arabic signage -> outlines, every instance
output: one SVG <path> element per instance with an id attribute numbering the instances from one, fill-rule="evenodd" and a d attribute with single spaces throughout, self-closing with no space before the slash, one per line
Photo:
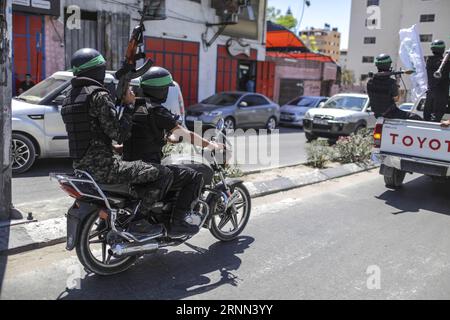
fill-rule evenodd
<path id="1" fill-rule="evenodd" d="M 14 11 L 26 12 L 29 13 L 49 15 L 58 16 L 60 15 L 60 0 L 12 0 L 13 8 Z"/>

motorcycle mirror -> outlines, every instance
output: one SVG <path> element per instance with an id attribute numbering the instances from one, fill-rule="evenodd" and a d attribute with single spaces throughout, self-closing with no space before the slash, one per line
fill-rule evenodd
<path id="1" fill-rule="evenodd" d="M 224 119 L 220 119 L 217 123 L 216 125 L 216 129 L 220 131 L 224 131 L 223 130 L 225 126 L 225 124 Z"/>

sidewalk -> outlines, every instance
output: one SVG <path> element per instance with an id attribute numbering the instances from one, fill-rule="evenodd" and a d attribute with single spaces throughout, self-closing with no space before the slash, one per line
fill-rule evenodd
<path id="1" fill-rule="evenodd" d="M 66 235 L 66 223 L 65 214 L 74 201 L 69 197 L 63 197 L 50 200 L 21 204 L 18 208 L 24 210 L 25 215 L 29 212 L 36 213 L 35 216 L 40 216 L 39 212 L 45 212 L 45 216 L 50 218 L 35 222 L 26 222 L 19 224 L 8 226 L 0 226 L 0 255 L 6 255 L 15 254 L 38 248 L 52 245 L 64 242 Z M 264 170 L 245 175 L 242 179 L 249 190 L 251 197 L 255 198 L 310 185 L 370 170 L 377 167 L 373 165 L 369 165 L 347 164 L 348 165 L 334 165 L 329 168 L 321 170 L 315 169 L 301 165 L 275 169 L 267 171 Z"/>

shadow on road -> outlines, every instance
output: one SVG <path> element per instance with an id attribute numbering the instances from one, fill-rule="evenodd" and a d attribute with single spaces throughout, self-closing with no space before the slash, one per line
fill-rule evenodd
<path id="1" fill-rule="evenodd" d="M 186 251 L 171 251 L 163 250 L 156 254 L 145 257 L 125 273 L 109 277 L 101 277 L 90 274 L 80 281 L 78 289 L 67 289 L 59 295 L 59 299 L 158 299 L 162 300 L 171 299 L 181 299 L 201 294 L 215 289 L 224 285 L 239 286 L 239 279 L 233 272 L 239 269 L 242 260 L 237 256 L 243 253 L 255 240 L 251 237 L 243 236 L 229 243 L 217 242 L 211 245 L 205 253 Z M 221 272 L 218 281 L 212 281 L 209 274 L 213 273 L 213 278 L 217 277 L 217 271 Z"/>
<path id="2" fill-rule="evenodd" d="M 394 215 L 406 213 L 416 213 L 421 210 L 425 210 L 446 215 L 450 215 L 450 181 L 440 182 L 435 182 L 430 177 L 422 176 L 404 184 L 403 188 L 396 190 L 388 190 L 381 195 L 376 199 L 383 200 L 388 205 L 399 210 L 400 211 L 393 212 Z"/>
<path id="3" fill-rule="evenodd" d="M 69 159 L 58 159 L 40 159 L 36 160 L 36 162 L 30 170 L 24 173 L 20 174 L 14 174 L 13 179 L 27 178 L 48 176 L 52 172 L 72 172 L 72 161 Z"/>

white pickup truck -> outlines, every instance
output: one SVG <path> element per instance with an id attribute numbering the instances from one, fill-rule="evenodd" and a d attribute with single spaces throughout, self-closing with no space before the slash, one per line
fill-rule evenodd
<path id="1" fill-rule="evenodd" d="M 387 187 L 396 189 L 402 186 L 406 173 L 418 173 L 433 177 L 450 177 L 450 129 L 441 127 L 439 123 L 433 123 L 420 121 L 384 119 L 382 118 L 378 120 L 374 133 L 374 140 L 375 146 L 372 157 L 374 161 L 381 164 L 380 174 L 384 175 L 385 182 Z"/>

